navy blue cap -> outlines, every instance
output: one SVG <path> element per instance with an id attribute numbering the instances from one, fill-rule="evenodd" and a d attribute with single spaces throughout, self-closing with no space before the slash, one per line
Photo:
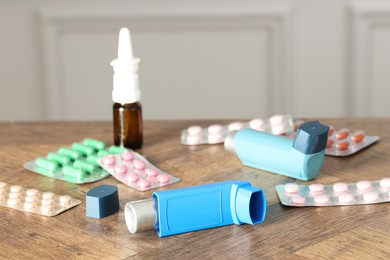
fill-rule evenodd
<path id="1" fill-rule="evenodd" d="M 302 124 L 297 131 L 293 144 L 293 148 L 305 154 L 312 154 L 317 153 L 323 151 L 326 147 L 329 127 L 322 124 L 317 121 L 311 121 Z"/>
<path id="2" fill-rule="evenodd" d="M 98 186 L 91 189 L 86 193 L 86 216 L 96 218 L 103 218 L 112 214 L 119 210 L 119 203 L 118 190 L 117 186 L 103 184 L 103 185 Z"/>

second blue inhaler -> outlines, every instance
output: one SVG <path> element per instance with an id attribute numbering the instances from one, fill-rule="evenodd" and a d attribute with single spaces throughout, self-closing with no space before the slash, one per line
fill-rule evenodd
<path id="1" fill-rule="evenodd" d="M 282 136 L 273 135 L 268 133 L 254 130 L 249 128 L 230 133 L 225 140 L 225 149 L 232 152 L 235 152 L 245 166 L 261 169 L 272 172 L 307 181 L 316 178 L 322 165 L 323 160 L 325 153 L 329 127 L 322 124 L 317 121 L 303 123 L 298 129 L 294 139 Z"/>
<path id="2" fill-rule="evenodd" d="M 264 221 L 266 210 L 266 201 L 265 196 L 262 190 L 253 186 L 248 182 L 235 180 L 210 184 L 157 192 L 153 193 L 152 199 L 148 199 L 137 201 L 127 203 L 125 207 L 125 218 L 128 228 L 131 233 L 155 229 L 160 237 L 204 229 L 233 224 L 257 224 Z"/>

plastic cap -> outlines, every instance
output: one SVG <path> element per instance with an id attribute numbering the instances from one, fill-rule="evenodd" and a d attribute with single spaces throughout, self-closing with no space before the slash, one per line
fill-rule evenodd
<path id="1" fill-rule="evenodd" d="M 264 194 L 262 190 L 258 188 L 250 186 L 240 187 L 238 190 L 235 203 L 236 213 L 239 221 L 243 223 L 252 224 L 256 224 L 264 221 L 265 217 L 266 209 L 266 202 Z"/>
<path id="2" fill-rule="evenodd" d="M 307 122 L 301 125 L 298 130 L 296 136 L 294 140 L 293 147 L 297 150 L 305 154 L 312 154 L 317 153 L 323 151 L 326 147 L 329 127 L 322 124 L 317 121 L 310 121 L 312 122 Z"/>
<path id="3" fill-rule="evenodd" d="M 128 202 L 125 206 L 125 221 L 129 231 L 133 233 L 141 232 L 155 229 L 154 227 L 156 220 L 156 215 L 155 211 L 153 207 L 154 203 L 154 199 L 147 199 L 138 201 Z"/>
<path id="4" fill-rule="evenodd" d="M 113 60 L 111 64 L 114 70 L 112 98 L 114 102 L 124 104 L 133 103 L 138 102 L 141 98 L 141 93 L 139 88 L 138 65 L 141 59 L 137 58 L 134 58 L 133 53 L 131 41 L 130 32 L 127 28 L 122 28 L 119 33 L 118 54 L 117 59 Z"/>
<path id="5" fill-rule="evenodd" d="M 225 150 L 232 153 L 235 153 L 234 138 L 238 131 L 239 130 L 236 130 L 229 132 L 225 138 L 224 145 Z"/>

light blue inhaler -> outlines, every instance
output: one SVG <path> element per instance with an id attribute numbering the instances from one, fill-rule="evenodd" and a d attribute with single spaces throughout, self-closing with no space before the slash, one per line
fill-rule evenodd
<path id="1" fill-rule="evenodd" d="M 235 180 L 221 182 L 215 183 L 163 191 L 154 192 L 152 198 L 143 200 L 130 202 L 125 205 L 125 220 L 128 228 L 131 233 L 135 233 L 155 229 L 160 237 L 168 236 L 181 233 L 234 224 L 241 224 L 245 223 L 254 225 L 263 222 L 265 218 L 266 208 L 266 200 L 262 189 L 251 186 L 250 182 Z"/>
<path id="2" fill-rule="evenodd" d="M 307 181 L 316 178 L 322 165 L 323 160 L 325 153 L 329 127 L 322 124 L 317 121 L 311 121 L 301 125 L 298 130 L 294 139 L 282 136 L 273 135 L 268 133 L 247 128 L 239 131 L 232 132 L 225 138 L 225 149 L 232 152 L 235 152 L 244 165 L 272 172 Z"/>

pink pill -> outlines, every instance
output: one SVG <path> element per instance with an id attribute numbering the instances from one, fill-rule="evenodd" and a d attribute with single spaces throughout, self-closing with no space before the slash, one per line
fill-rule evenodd
<path id="1" fill-rule="evenodd" d="M 371 186 L 371 182 L 367 181 L 360 181 L 356 183 L 356 185 L 357 189 L 362 190 L 366 190 L 370 189 L 372 185 Z"/>
<path id="2" fill-rule="evenodd" d="M 285 133 L 286 131 L 285 126 L 282 124 L 278 124 L 280 125 L 272 125 L 271 128 L 272 133 L 276 135 L 280 135 Z"/>
<path id="3" fill-rule="evenodd" d="M 255 118 L 257 119 L 252 119 L 249 123 L 250 128 L 261 131 L 265 130 L 264 129 L 264 121 L 263 119 Z"/>
<path id="4" fill-rule="evenodd" d="M 19 193 L 9 193 L 9 198 L 12 199 L 16 199 L 21 197 L 21 194 Z"/>
<path id="5" fill-rule="evenodd" d="M 146 165 L 144 164 L 146 163 L 140 160 L 134 160 L 133 163 L 133 169 L 139 170 L 143 170 L 144 169 Z"/>
<path id="6" fill-rule="evenodd" d="M 368 192 L 363 194 L 363 199 L 368 202 L 372 202 L 378 200 L 379 197 L 377 193 L 373 192 Z"/>
<path id="7" fill-rule="evenodd" d="M 345 183 L 340 183 L 342 182 L 333 184 L 333 190 L 336 192 L 344 192 L 348 190 L 348 185 Z"/>
<path id="8" fill-rule="evenodd" d="M 116 161 L 115 156 L 111 155 L 107 155 L 102 158 L 102 163 L 106 165 L 111 165 L 115 164 Z"/>
<path id="9" fill-rule="evenodd" d="M 126 166 L 124 165 L 117 165 L 114 167 L 114 171 L 115 175 L 122 175 L 128 172 L 126 171 L 128 170 Z"/>
<path id="10" fill-rule="evenodd" d="M 5 188 L 7 185 L 8 184 L 4 182 L 0 182 L 0 189 L 5 189 Z"/>
<path id="11" fill-rule="evenodd" d="M 25 196 L 25 201 L 28 202 L 35 202 L 39 199 L 38 198 L 37 196 L 27 196 L 26 198 Z"/>
<path id="12" fill-rule="evenodd" d="M 329 202 L 329 197 L 326 195 L 316 195 L 318 196 L 314 196 L 314 202 L 318 204 L 325 204 Z"/>
<path id="13" fill-rule="evenodd" d="M 222 135 L 218 134 L 209 134 L 208 137 L 208 142 L 211 143 L 218 143 L 223 142 L 223 138 Z"/>
<path id="14" fill-rule="evenodd" d="M 36 189 L 29 189 L 26 191 L 26 195 L 31 197 L 36 196 L 38 195 L 39 191 Z"/>
<path id="15" fill-rule="evenodd" d="M 271 124 L 273 125 L 280 124 L 283 122 L 284 118 L 284 116 L 282 115 L 275 115 L 273 116 L 269 119 Z"/>
<path id="16" fill-rule="evenodd" d="M 128 151 L 124 152 L 121 154 L 121 159 L 125 161 L 129 161 L 133 160 L 134 156 L 134 154 L 132 152 Z"/>
<path id="17" fill-rule="evenodd" d="M 37 204 L 34 202 L 25 202 L 24 204 L 24 208 L 28 209 L 32 209 L 32 208 L 36 207 Z"/>
<path id="18" fill-rule="evenodd" d="M 188 135 L 186 138 L 187 143 L 191 145 L 197 144 L 200 143 L 201 139 L 200 136 L 196 135 Z"/>
<path id="19" fill-rule="evenodd" d="M 22 188 L 23 190 L 22 186 L 16 185 L 14 185 L 10 187 L 10 191 L 13 193 L 17 193 L 21 192 Z"/>
<path id="20" fill-rule="evenodd" d="M 309 185 L 309 190 L 315 192 L 322 192 L 324 190 L 324 186 L 321 184 L 313 184 Z"/>
<path id="21" fill-rule="evenodd" d="M 189 135 L 198 135 L 202 132 L 202 128 L 199 126 L 192 126 L 188 128 L 187 131 Z"/>
<path id="22" fill-rule="evenodd" d="M 42 194 L 42 198 L 45 200 L 52 199 L 54 198 L 55 194 L 51 192 L 46 192 Z"/>
<path id="23" fill-rule="evenodd" d="M 354 198 L 353 197 L 351 194 L 342 194 L 338 196 L 338 201 L 342 203 L 348 203 L 352 202 Z"/>
<path id="24" fill-rule="evenodd" d="M 158 171 L 157 170 L 152 168 L 147 168 L 149 169 L 145 169 L 145 172 L 148 177 L 156 177 L 158 175 Z"/>
<path id="25" fill-rule="evenodd" d="M 170 179 L 168 175 L 162 174 L 161 174 L 157 176 L 157 182 L 160 183 L 167 183 L 169 180 Z"/>
<path id="26" fill-rule="evenodd" d="M 59 198 L 61 205 L 65 205 L 70 204 L 70 203 L 72 200 L 73 199 L 69 196 L 67 195 L 63 195 L 65 196 L 62 196 Z"/>
<path id="27" fill-rule="evenodd" d="M 150 181 L 145 179 L 142 179 L 138 181 L 137 184 L 141 189 L 145 189 L 151 186 L 151 182 Z"/>
<path id="28" fill-rule="evenodd" d="M 297 184 L 291 183 L 287 183 L 286 185 L 285 183 L 284 190 L 285 192 L 290 193 L 295 193 L 299 192 L 299 186 Z"/>
<path id="29" fill-rule="evenodd" d="M 41 204 L 44 205 L 50 205 L 54 204 L 54 200 L 52 199 L 45 199 L 41 201 Z"/>
<path id="30" fill-rule="evenodd" d="M 41 211 L 45 213 L 46 213 L 50 212 L 53 208 L 53 206 L 51 205 L 42 205 L 41 207 Z"/>
<path id="31" fill-rule="evenodd" d="M 212 125 L 208 127 L 208 133 L 211 134 L 221 134 L 223 130 L 223 126 L 221 125 Z"/>
<path id="32" fill-rule="evenodd" d="M 138 175 L 134 173 L 131 173 L 127 175 L 126 178 L 127 183 L 132 183 L 138 181 L 139 177 Z"/>
<path id="33" fill-rule="evenodd" d="M 240 130 L 244 127 L 243 123 L 241 122 L 234 122 L 230 123 L 228 127 L 229 131 Z"/>
<path id="34" fill-rule="evenodd" d="M 390 188 L 390 178 L 385 178 L 381 180 L 380 181 L 380 186 L 384 188 Z"/>
<path id="35" fill-rule="evenodd" d="M 291 196 L 291 199 L 293 203 L 298 204 L 304 204 L 305 202 L 305 197 L 298 195 L 293 195 L 295 196 Z"/>
<path id="36" fill-rule="evenodd" d="M 15 206 L 19 204 L 20 204 L 20 199 L 18 198 L 11 198 L 9 199 L 8 200 L 8 204 L 11 206 Z"/>

